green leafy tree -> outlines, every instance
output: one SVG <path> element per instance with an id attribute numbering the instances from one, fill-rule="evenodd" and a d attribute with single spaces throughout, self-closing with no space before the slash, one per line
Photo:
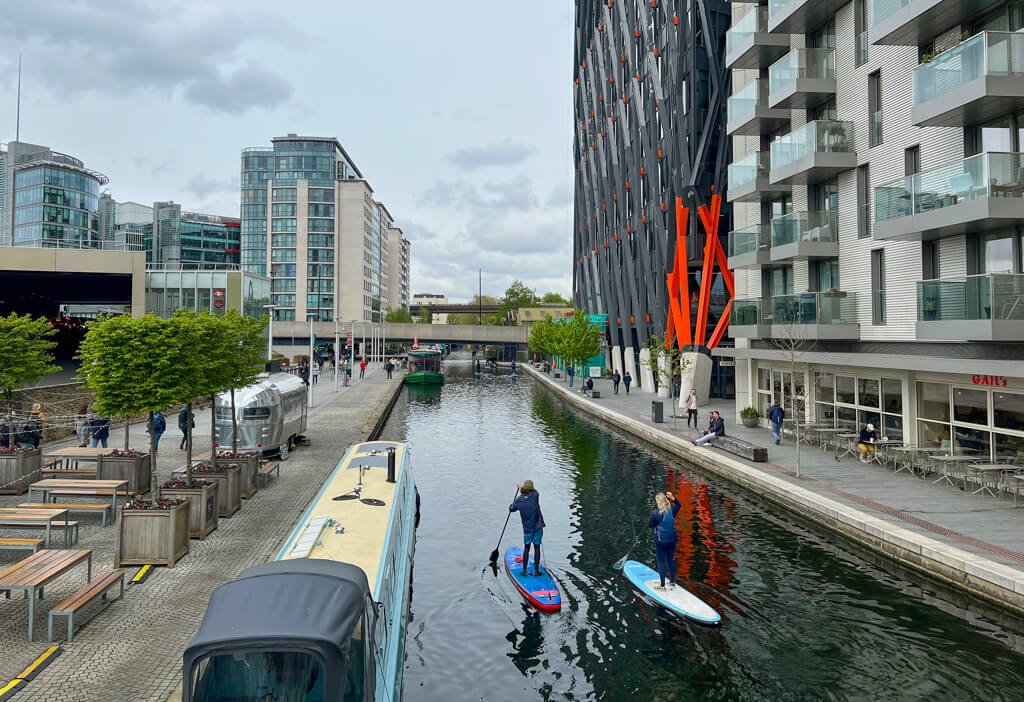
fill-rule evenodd
<path id="1" fill-rule="evenodd" d="M 9 407 L 12 403 L 14 391 L 21 387 L 33 385 L 49 373 L 61 370 L 52 363 L 53 358 L 50 350 L 57 344 L 49 339 L 57 332 L 44 317 L 33 319 L 27 314 L 23 316 L 12 313 L 6 317 L 0 317 L 0 388 L 5 402 Z M 9 445 L 13 445 L 13 435 L 9 435 Z M 9 431 L 13 433 L 14 427 L 12 422 L 9 426 Z"/>
<path id="2" fill-rule="evenodd" d="M 555 292 L 546 292 L 540 300 L 541 304 L 555 304 L 567 306 L 570 306 L 570 301 L 559 294 Z"/>
<path id="3" fill-rule="evenodd" d="M 500 318 L 510 320 L 512 324 L 517 324 L 517 312 L 519 308 L 533 306 L 536 301 L 533 291 L 527 287 L 521 280 L 515 279 L 506 290 L 505 294 L 500 303 Z"/>
<path id="4" fill-rule="evenodd" d="M 230 357 L 229 384 L 231 395 L 232 437 L 232 451 L 237 453 L 238 447 L 237 439 L 238 431 L 236 413 L 235 390 L 255 383 L 260 373 L 264 370 L 266 361 L 263 332 L 269 320 L 267 316 L 257 319 L 240 315 L 231 311 L 224 315 L 221 319 L 229 328 L 229 332 L 233 342 L 234 350 Z"/>
<path id="5" fill-rule="evenodd" d="M 555 341 L 557 332 L 555 328 L 557 326 L 549 315 L 545 315 L 544 319 L 534 324 L 531 328 L 528 340 L 528 344 L 531 350 L 543 358 L 550 356 L 555 352 Z"/>
<path id="6" fill-rule="evenodd" d="M 448 316 L 448 324 L 454 324 L 477 325 L 480 321 L 480 316 L 477 311 L 470 313 L 453 313 Z M 475 295 L 469 304 L 470 306 L 479 304 L 492 305 L 498 304 L 499 301 L 494 297 L 487 295 Z M 482 315 L 482 321 L 483 325 L 488 325 L 495 326 L 500 324 L 501 314 L 486 313 Z"/>
<path id="7" fill-rule="evenodd" d="M 576 367 L 582 366 L 586 361 L 600 352 L 600 341 L 602 330 L 598 324 L 591 320 L 586 310 L 577 308 L 572 317 L 566 318 L 553 326 L 557 328 L 554 345 L 555 352 L 569 365 Z"/>
<path id="8" fill-rule="evenodd" d="M 421 324 L 432 324 L 432 313 L 430 309 L 426 307 L 422 307 L 419 311 L 417 322 Z"/>
<path id="9" fill-rule="evenodd" d="M 209 396 L 211 416 L 210 436 L 211 442 L 211 462 L 216 466 L 217 458 L 215 408 L 217 394 L 231 387 L 233 376 L 233 359 L 237 351 L 237 343 L 232 332 L 233 318 L 229 322 L 226 316 L 217 316 L 206 313 L 197 315 L 189 311 L 179 311 L 175 318 L 187 336 L 193 339 L 193 358 L 184 381 L 187 388 L 188 410 L 191 418 L 194 397 Z M 186 452 L 186 479 L 191 481 L 192 447 L 192 431 L 188 436 Z"/>
<path id="10" fill-rule="evenodd" d="M 385 315 L 385 322 L 390 323 L 413 323 L 414 321 L 413 317 L 408 308 L 404 306 L 397 309 L 388 309 Z"/>

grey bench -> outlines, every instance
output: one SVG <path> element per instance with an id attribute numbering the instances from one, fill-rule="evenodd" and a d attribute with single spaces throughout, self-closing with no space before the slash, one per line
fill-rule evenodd
<path id="1" fill-rule="evenodd" d="M 767 461 L 767 449 L 750 443 L 738 438 L 726 435 L 717 437 L 709 443 L 710 445 L 737 455 L 753 462 L 763 462 Z"/>

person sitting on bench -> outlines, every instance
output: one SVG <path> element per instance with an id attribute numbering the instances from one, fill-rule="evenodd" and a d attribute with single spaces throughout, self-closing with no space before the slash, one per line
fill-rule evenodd
<path id="1" fill-rule="evenodd" d="M 703 445 L 708 443 L 717 437 L 721 436 L 725 436 L 725 425 L 724 421 L 717 410 L 712 410 L 710 413 L 711 422 L 706 435 L 692 442 L 695 445 Z"/>

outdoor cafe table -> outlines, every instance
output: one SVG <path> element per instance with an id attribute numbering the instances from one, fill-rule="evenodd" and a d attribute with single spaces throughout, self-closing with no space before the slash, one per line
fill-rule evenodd
<path id="1" fill-rule="evenodd" d="M 961 454 L 954 454 L 952 455 L 947 454 L 933 456 L 932 459 L 940 464 L 943 468 L 943 475 L 932 483 L 936 484 L 944 480 L 954 487 L 959 487 L 949 476 L 949 467 L 964 463 L 978 462 L 982 459 Z"/>
<path id="2" fill-rule="evenodd" d="M 68 447 L 66 448 L 49 451 L 44 454 L 44 463 L 46 459 L 57 459 L 62 465 L 66 464 L 69 468 L 72 463 L 76 466 L 81 461 L 86 461 L 97 462 L 99 456 L 103 456 L 111 453 L 112 449 L 99 447 L 94 448 L 86 447 Z"/>
<path id="3" fill-rule="evenodd" d="M 1005 474 L 1010 474 L 1017 473 L 1021 467 L 1010 464 L 1000 464 L 972 463 L 967 469 L 978 474 L 980 487 L 971 494 L 977 494 L 982 491 L 986 491 L 993 497 L 997 496 L 986 483 L 985 478 L 989 475 L 995 475 L 998 481 L 997 485 L 997 489 L 1002 488 L 1002 479 Z"/>
<path id="4" fill-rule="evenodd" d="M 884 467 L 886 466 L 887 458 L 884 452 L 886 449 L 898 446 L 902 446 L 903 442 L 900 440 L 879 439 L 867 444 L 876 447 L 871 459 Z"/>
<path id="5" fill-rule="evenodd" d="M 844 430 L 837 428 L 822 427 L 824 428 L 817 428 L 816 432 L 822 448 L 825 448 L 829 439 L 829 435 L 835 435 L 840 433 Z"/>
<path id="6" fill-rule="evenodd" d="M 855 432 L 847 432 L 836 434 L 836 439 L 842 439 L 846 442 L 843 448 L 843 453 L 838 455 L 837 457 L 843 457 L 847 455 L 857 456 L 856 443 L 859 438 L 859 434 Z"/>
<path id="7" fill-rule="evenodd" d="M 34 637 L 34 614 L 36 594 L 42 599 L 46 585 L 84 560 L 87 562 L 87 580 L 91 580 L 91 550 L 50 550 L 44 549 L 0 571 L 0 590 L 6 590 L 6 598 L 10 599 L 10 590 L 24 590 L 29 601 L 28 638 L 31 643 Z"/>
<path id="8" fill-rule="evenodd" d="M 915 456 L 922 454 L 937 453 L 946 450 L 936 447 L 897 446 L 892 448 L 893 454 L 907 454 L 908 458 L 902 465 L 896 460 L 896 472 L 903 470 L 909 470 L 915 467 Z"/>
<path id="9" fill-rule="evenodd" d="M 41 491 L 43 495 L 41 502 L 47 502 L 50 492 L 64 490 L 82 490 L 84 494 L 105 495 L 108 491 L 111 496 L 113 510 L 116 515 L 117 499 L 117 492 L 122 489 L 127 490 L 129 482 L 125 480 L 92 480 L 56 479 L 45 479 L 29 485 L 29 501 L 32 501 L 33 490 Z"/>
<path id="10" fill-rule="evenodd" d="M 28 526 L 46 524 L 44 539 L 44 548 L 49 548 L 52 523 L 55 520 L 63 518 L 65 523 L 65 546 L 69 545 L 69 530 L 67 524 L 67 510 L 63 509 L 7 507 L 1 507 L 0 512 L 0 522 L 11 524 Z"/>

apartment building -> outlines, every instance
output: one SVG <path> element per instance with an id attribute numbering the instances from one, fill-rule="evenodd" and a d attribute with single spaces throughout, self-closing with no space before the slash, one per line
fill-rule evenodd
<path id="1" fill-rule="evenodd" d="M 726 195 L 734 207 L 734 224 L 728 238 L 728 265 L 735 271 L 736 291 L 730 331 L 736 342 L 737 409 L 751 404 L 765 414 L 773 399 L 809 420 L 853 431 L 870 422 L 889 438 L 1000 457 L 1024 450 L 1024 276 L 1020 222 L 1024 215 L 1024 34 L 1024 16 L 1016 3 L 967 3 L 957 0 L 772 0 L 765 4 L 732 4 L 733 22 L 726 38 L 726 63 L 733 75 L 725 129 L 734 141 Z"/>
<path id="2" fill-rule="evenodd" d="M 400 228 L 392 226 L 387 233 L 388 249 L 388 277 L 386 310 L 396 310 L 409 305 L 411 244 Z"/>

